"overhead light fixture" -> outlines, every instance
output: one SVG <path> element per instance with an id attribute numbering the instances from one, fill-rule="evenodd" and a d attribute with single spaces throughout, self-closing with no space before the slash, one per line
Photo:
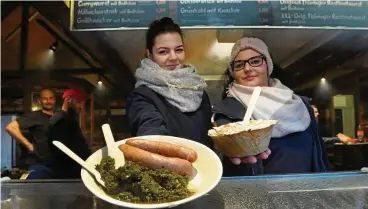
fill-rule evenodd
<path id="1" fill-rule="evenodd" d="M 50 47 L 49 49 L 53 51 L 54 53 L 56 50 L 58 45 L 58 41 L 56 40 Z"/>
<path id="2" fill-rule="evenodd" d="M 321 81 L 324 82 L 327 80 L 325 78 L 321 78 Z"/>
<path id="3" fill-rule="evenodd" d="M 99 74 L 98 81 L 98 85 L 102 85 L 102 83 L 101 76 Z"/>

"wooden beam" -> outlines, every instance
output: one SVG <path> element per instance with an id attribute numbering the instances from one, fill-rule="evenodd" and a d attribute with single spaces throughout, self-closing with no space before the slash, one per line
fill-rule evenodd
<path id="1" fill-rule="evenodd" d="M 2 21 L 6 19 L 14 10 L 21 2 L 22 1 L 1 1 L 1 19 Z"/>
<path id="2" fill-rule="evenodd" d="M 31 76 L 38 76 L 44 74 L 66 75 L 73 75 L 92 74 L 101 74 L 101 75 L 105 73 L 104 69 L 98 68 L 78 68 L 76 69 L 61 69 L 45 70 L 39 69 L 31 70 L 27 70 L 24 72 L 19 72 L 12 70 L 8 70 L 2 69 L 1 75 L 6 78 L 24 77 Z"/>
<path id="3" fill-rule="evenodd" d="M 293 87 L 298 87 L 299 90 L 301 83 L 300 79 L 305 80 L 304 84 L 312 82 L 326 76 L 331 69 L 343 69 L 346 64 L 352 59 L 356 58 L 360 54 L 368 49 L 367 35 L 361 34 L 355 31 L 350 31 L 343 35 L 345 36 L 339 38 L 339 40 L 334 40 L 335 43 L 332 44 L 330 43 L 331 46 L 326 46 L 314 55 L 300 61 L 299 62 L 296 67 L 300 67 L 300 74 L 295 76 L 294 79 L 297 81 Z M 344 44 L 341 44 L 343 40 L 347 41 L 348 45 Z M 331 47 L 336 47 L 335 50 L 331 52 Z M 335 46 L 340 44 L 340 48 Z M 317 56 L 319 59 L 315 60 Z"/>
<path id="4" fill-rule="evenodd" d="M 354 83 L 354 100 L 355 118 L 355 126 L 354 133 L 356 134 L 360 123 L 361 121 L 360 121 L 359 112 L 361 100 L 360 91 L 360 80 L 358 74 L 353 81 Z"/>
<path id="5" fill-rule="evenodd" d="M 90 137 L 89 144 L 92 145 L 94 141 L 94 116 L 95 102 L 95 98 L 92 92 L 90 95 L 91 99 L 90 104 Z"/>
<path id="6" fill-rule="evenodd" d="M 32 2 L 32 6 L 33 6 L 44 16 L 51 22 L 59 27 L 64 34 L 82 48 L 94 59 L 99 61 L 104 67 L 108 71 L 113 75 L 115 82 L 121 89 L 125 95 L 121 96 L 126 96 L 134 87 L 135 79 L 133 75 L 129 70 L 127 66 L 121 59 L 118 52 L 110 46 L 108 42 L 104 40 L 103 32 L 77 32 L 69 30 L 70 25 L 70 9 L 66 6 L 64 2 L 60 1 L 46 2 L 36 1 L 38 2 Z"/>
<path id="7" fill-rule="evenodd" d="M 29 4 L 26 2 L 22 2 L 22 13 L 21 28 L 21 32 L 20 51 L 20 70 L 21 72 L 25 71 L 27 59 L 28 45 L 28 29 L 29 21 L 28 23 L 29 11 Z"/>
<path id="8" fill-rule="evenodd" d="M 363 78 L 367 76 L 368 76 L 368 68 L 359 68 L 357 69 L 351 73 L 342 77 L 337 78 L 331 81 L 333 85 L 340 86 L 338 85 L 346 84 L 350 84 L 348 85 L 352 86 L 354 82 L 355 83 L 356 78 Z"/>
<path id="9" fill-rule="evenodd" d="M 46 75 L 49 76 L 49 80 L 48 78 L 46 83 L 45 81 L 44 83 L 45 79 L 40 79 L 40 77 L 39 76 L 35 76 L 24 78 L 18 79 L 20 78 L 16 78 L 16 82 L 20 82 L 22 86 L 22 88 L 24 88 L 28 89 L 30 87 L 26 87 L 25 88 L 26 84 L 30 83 L 31 85 L 50 86 L 50 87 L 55 86 L 55 87 L 60 86 L 66 87 L 71 88 L 69 87 L 77 86 L 84 89 L 87 92 L 91 92 L 91 90 L 95 88 L 92 84 L 87 81 L 83 79 L 73 77 L 69 75 Z M 4 79 L 5 82 L 8 82 L 12 80 L 12 78 L 7 78 L 9 79 Z M 15 81 L 14 83 L 13 81 L 14 85 L 16 85 Z"/>
<path id="10" fill-rule="evenodd" d="M 49 26 L 48 26 L 46 22 L 41 19 L 36 19 L 37 23 L 43 27 L 47 31 L 58 41 L 60 41 L 70 50 L 78 57 L 82 59 L 87 65 L 93 68 L 94 67 L 96 67 L 93 64 L 76 49 L 72 46 L 57 33 Z"/>
<path id="11" fill-rule="evenodd" d="M 22 9 L 21 26 L 21 30 L 20 51 L 20 60 L 19 71 L 17 71 L 21 73 L 25 72 L 26 68 L 28 49 L 28 28 L 29 24 L 28 20 L 29 14 L 29 4 L 26 2 L 22 2 Z M 25 85 L 23 85 L 23 93 L 24 91 L 23 99 L 23 103 L 24 111 L 28 113 L 31 109 L 31 81 L 27 79 L 25 79 Z"/>
<path id="12" fill-rule="evenodd" d="M 280 66 L 283 68 L 286 68 L 301 58 L 312 52 L 314 50 L 318 48 L 327 42 L 333 39 L 342 33 L 342 31 L 340 30 L 332 31 L 334 30 L 328 30 L 322 34 L 295 51 L 293 51 L 289 56 L 288 55 L 286 60 L 282 61 Z"/>
<path id="13" fill-rule="evenodd" d="M 2 76 L 2 81 L 9 79 L 14 79 L 33 78 L 37 78 L 45 75 L 53 77 L 62 77 L 76 75 L 87 75 L 92 74 L 101 75 L 102 79 L 103 77 L 107 83 L 118 92 L 121 92 L 120 87 L 115 84 L 117 83 L 114 82 L 105 75 L 105 70 L 100 68 L 80 68 L 76 69 L 55 69 L 47 71 L 39 69 L 35 70 L 26 70 L 24 73 L 12 70 L 3 70 L 1 74 Z"/>
<path id="14" fill-rule="evenodd" d="M 352 43 L 354 43 L 358 40 L 362 38 L 363 33 L 349 30 L 342 33 L 335 38 L 329 41 L 325 44 L 314 50 L 313 53 L 310 53 L 289 66 L 286 70 L 290 71 L 290 73 L 295 79 L 313 77 L 317 73 L 322 73 L 327 70 L 338 66 L 342 66 L 344 62 L 348 61 L 351 57 L 357 55 L 354 53 L 355 49 L 359 49 L 363 45 L 360 43 L 356 45 Z M 347 45 L 342 43 L 350 43 L 352 44 Z"/>
<path id="15" fill-rule="evenodd" d="M 314 77 L 306 82 L 303 83 L 299 82 L 294 82 L 297 86 L 296 85 L 295 90 L 300 91 L 302 91 L 306 89 L 314 88 L 320 82 L 322 77 L 324 77 L 329 83 L 333 80 L 334 80 L 343 76 L 346 76 L 355 71 L 353 70 L 355 69 L 331 69 L 322 75 Z"/>
<path id="16" fill-rule="evenodd" d="M 330 78 L 328 73 L 327 76 L 327 81 L 334 86 L 338 86 L 347 83 L 353 83 L 352 80 L 354 80 L 357 75 L 359 78 L 363 78 L 368 75 L 368 68 L 356 68 L 354 69 L 346 69 L 340 73 L 336 74 L 336 76 L 331 76 Z M 303 92 L 305 92 L 311 89 L 315 88 L 315 87 L 318 83 L 320 80 L 320 78 L 316 78 L 316 79 L 308 83 L 301 85 L 296 88 L 296 91 Z M 341 73 L 345 71 L 347 73 Z"/>
<path id="17" fill-rule="evenodd" d="M 21 24 L 17 26 L 5 37 L 5 42 L 8 42 L 20 32 L 18 31 L 21 31 L 22 24 Z M 28 22 L 32 21 L 39 13 L 37 11 L 35 12 L 31 15 L 30 16 L 28 19 Z"/>

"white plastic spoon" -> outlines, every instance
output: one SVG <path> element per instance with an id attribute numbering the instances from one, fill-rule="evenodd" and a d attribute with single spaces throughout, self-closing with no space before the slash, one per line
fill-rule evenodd
<path id="1" fill-rule="evenodd" d="M 102 127 L 103 132 L 107 147 L 108 151 L 108 156 L 109 156 L 114 159 L 115 159 L 115 167 L 116 169 L 125 165 L 125 158 L 123 153 L 117 146 L 113 137 L 112 131 L 111 130 L 109 124 L 103 124 Z"/>
<path id="2" fill-rule="evenodd" d="M 261 91 L 261 87 L 255 87 L 253 91 L 252 95 L 250 99 L 249 106 L 248 104 L 247 110 L 243 119 L 243 123 L 245 124 L 249 124 L 250 119 L 252 115 L 257 101 L 260 95 Z"/>
<path id="3" fill-rule="evenodd" d="M 82 166 L 85 169 L 89 172 L 94 176 L 98 183 L 105 187 L 105 182 L 101 179 L 101 175 L 100 174 L 96 169 L 91 167 L 83 160 L 71 150 L 62 143 L 58 141 L 53 141 L 53 144 L 57 147 L 72 159 Z"/>

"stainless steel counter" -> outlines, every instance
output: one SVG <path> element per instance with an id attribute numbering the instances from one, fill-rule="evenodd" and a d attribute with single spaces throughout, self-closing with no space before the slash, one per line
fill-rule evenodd
<path id="1" fill-rule="evenodd" d="M 262 176 L 253 177 L 223 178 L 216 188 L 202 198 L 175 208 L 178 209 L 243 209 L 249 208 L 254 209 L 279 208 L 285 209 L 306 208 L 311 209 L 316 208 L 351 209 L 368 209 L 368 173 L 358 172 L 349 172 L 345 173 L 312 174 L 296 175 Z M 76 180 L 64 181 L 53 180 L 51 181 L 14 181 L 6 182 L 1 184 L 2 201 L 1 206 L 2 209 L 49 209 L 103 209 L 118 208 L 94 197 L 85 187 L 81 181 Z"/>

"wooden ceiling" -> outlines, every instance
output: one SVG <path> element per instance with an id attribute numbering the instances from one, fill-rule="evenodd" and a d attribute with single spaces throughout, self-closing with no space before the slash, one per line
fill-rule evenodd
<path id="1" fill-rule="evenodd" d="M 92 89 L 97 83 L 99 75 L 103 75 L 103 80 L 118 97 L 124 98 L 134 87 L 134 72 L 144 52 L 144 41 L 145 31 L 107 31 L 77 32 L 69 30 L 69 9 L 65 3 L 60 1 L 39 2 L 2 2 L 2 54 L 2 79 L 21 79 L 25 77 L 43 78 L 42 82 L 60 79 L 66 80 L 70 77 L 85 81 L 82 83 Z M 200 74 L 208 80 L 218 80 L 225 71 L 232 44 L 239 38 L 246 36 L 254 36 L 262 39 L 268 44 L 275 62 L 281 67 L 274 73 L 296 91 L 303 92 L 313 89 L 322 76 L 332 81 L 351 75 L 359 74 L 364 84 L 368 70 L 368 30 L 327 30 L 295 29 L 225 29 L 217 30 L 213 29 L 199 30 L 185 30 L 185 43 L 188 61 L 196 66 Z M 28 17 L 28 34 L 25 70 L 21 71 L 21 36 L 23 5 L 29 6 Z M 57 41 L 57 48 L 54 53 L 49 49 Z M 211 89 L 208 91 L 217 91 L 217 89 Z"/>
<path id="2" fill-rule="evenodd" d="M 127 69 L 120 59 L 118 60 L 119 64 L 106 59 L 106 57 L 114 57 L 114 52 L 105 50 L 110 47 L 104 43 L 103 39 L 95 34 L 79 34 L 75 36 L 67 29 L 66 25 L 60 24 L 60 18 L 68 17 L 69 10 L 63 2 L 6 2 L 2 1 L 1 47 L 2 89 L 2 99 L 7 98 L 23 98 L 28 87 L 38 85 L 65 88 L 77 86 L 84 89 L 88 92 L 93 92 L 96 87 L 99 80 L 103 81 L 105 87 L 109 88 L 113 93 L 117 94 L 123 99 L 132 88 L 134 83 L 132 73 L 121 73 Z M 130 82 L 121 82 L 121 77 L 129 78 Z M 22 27 L 26 26 L 27 35 L 22 34 Z M 21 66 L 23 55 L 25 58 L 24 67 Z M 22 47 L 26 49 L 26 53 L 21 53 Z M 26 24 L 22 24 L 22 17 L 26 17 L 23 20 Z M 92 51 L 90 46 L 94 47 Z M 56 47 L 51 50 L 56 44 Z"/>
<path id="3" fill-rule="evenodd" d="M 258 37 L 265 41 L 268 45 L 274 61 L 277 64 L 282 68 L 281 72 L 277 72 L 279 76 L 281 75 L 291 87 L 300 90 L 313 87 L 322 77 L 328 77 L 332 79 L 344 75 L 350 70 L 354 70 L 364 68 L 368 69 L 365 63 L 368 58 L 368 31 L 364 30 L 354 30 L 288 29 L 248 29 L 240 30 L 240 36 L 232 36 L 231 30 L 221 29 L 218 30 L 212 29 L 194 30 L 185 30 L 184 32 L 187 61 L 195 65 L 199 73 L 206 79 L 218 78 L 225 73 L 232 44 L 239 38 L 246 36 L 251 36 Z M 144 39 L 145 31 L 106 31 L 105 33 L 111 46 L 115 47 L 122 59 L 126 60 L 132 72 L 134 72 L 144 52 Z M 228 43 L 220 42 L 225 39 Z M 220 49 L 220 53 L 213 52 Z"/>
<path id="4" fill-rule="evenodd" d="M 24 69 L 21 69 L 21 36 L 23 5 L 19 3 L 7 17 L 2 17 L 1 32 L 2 42 L 1 65 L 3 76 L 7 77 L 9 75 L 19 77 L 34 75 L 38 76 L 43 75 L 49 75 L 58 72 L 65 76 L 71 70 L 84 74 L 92 69 L 102 69 L 101 65 L 93 59 L 88 59 L 80 55 L 81 50 L 70 44 L 70 40 L 53 25 L 41 14 L 33 7 L 28 5 L 28 31 L 27 44 L 25 56 L 25 64 Z M 56 43 L 56 48 L 53 50 L 49 49 Z M 2 8 L 7 6 L 6 2 L 2 4 Z M 92 82 L 90 85 L 94 85 Z"/>

